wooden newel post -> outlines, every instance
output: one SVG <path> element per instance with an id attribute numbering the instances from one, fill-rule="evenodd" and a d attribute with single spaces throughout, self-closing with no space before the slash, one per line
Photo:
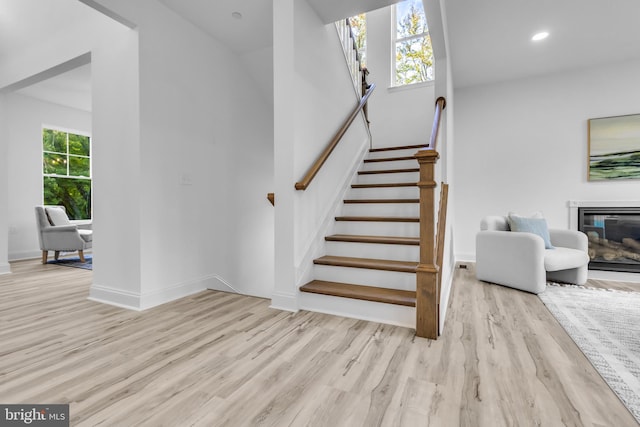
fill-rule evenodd
<path id="1" fill-rule="evenodd" d="M 434 149 L 420 150 L 415 156 L 420 166 L 420 176 L 418 184 L 420 195 L 420 260 L 417 268 L 416 299 L 416 336 L 437 340 L 439 327 L 438 322 L 438 304 L 439 300 L 438 289 L 438 282 L 439 268 L 436 264 L 435 243 L 435 189 L 437 185 L 435 179 L 435 165 L 440 156 Z"/>

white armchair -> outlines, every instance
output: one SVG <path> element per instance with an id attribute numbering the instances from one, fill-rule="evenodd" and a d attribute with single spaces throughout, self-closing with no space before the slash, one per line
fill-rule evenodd
<path id="1" fill-rule="evenodd" d="M 476 237 L 476 275 L 478 279 L 526 291 L 537 294 L 545 290 L 547 280 L 583 285 L 587 279 L 589 257 L 588 252 L 588 240 L 585 234 L 577 231 L 567 230 L 549 229 L 550 240 L 555 249 L 546 249 L 542 237 L 532 233 L 511 231 L 507 217 L 501 216 L 488 216 L 481 221 L 481 230 Z"/>
<path id="2" fill-rule="evenodd" d="M 54 251 L 55 259 L 58 259 L 60 252 L 68 252 L 78 251 L 80 260 L 85 263 L 84 251 L 92 247 L 92 236 L 91 223 L 86 221 L 70 221 L 63 206 L 36 206 L 35 208 L 39 242 L 42 253 L 42 263 L 46 265 L 48 256 L 48 251 Z"/>

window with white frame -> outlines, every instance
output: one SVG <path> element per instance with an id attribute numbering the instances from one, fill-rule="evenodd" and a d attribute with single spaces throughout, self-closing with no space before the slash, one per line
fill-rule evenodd
<path id="1" fill-rule="evenodd" d="M 366 22 L 366 14 L 362 13 L 348 18 L 354 37 L 358 54 L 359 59 L 362 67 L 366 67 L 366 45 L 367 41 Z"/>
<path id="2" fill-rule="evenodd" d="M 48 205 L 60 205 L 64 206 L 70 219 L 90 219 L 92 206 L 91 199 L 92 186 L 91 173 L 91 140 L 90 136 L 77 133 L 73 133 L 62 130 L 43 128 L 42 135 L 43 161 L 43 204 Z"/>
<path id="3" fill-rule="evenodd" d="M 401 86 L 430 81 L 434 79 L 434 63 L 432 47 L 422 0 L 406 0 L 394 5 L 394 41 L 393 48 L 394 66 L 392 80 L 393 86 Z"/>

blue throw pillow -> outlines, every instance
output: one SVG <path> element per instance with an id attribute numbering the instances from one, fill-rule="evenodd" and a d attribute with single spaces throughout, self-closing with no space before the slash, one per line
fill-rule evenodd
<path id="1" fill-rule="evenodd" d="M 544 218 L 530 218 L 513 215 L 509 215 L 508 219 L 511 231 L 518 232 L 526 232 L 535 234 L 541 237 L 544 241 L 545 249 L 556 249 L 551 244 L 550 237 L 546 221 Z"/>

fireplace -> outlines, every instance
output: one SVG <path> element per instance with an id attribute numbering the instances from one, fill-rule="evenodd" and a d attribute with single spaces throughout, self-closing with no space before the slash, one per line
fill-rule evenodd
<path id="1" fill-rule="evenodd" d="M 588 269 L 629 272 L 640 272 L 640 207 L 578 207 L 578 230 L 587 234 L 589 241 L 589 253 L 590 261 Z"/>

